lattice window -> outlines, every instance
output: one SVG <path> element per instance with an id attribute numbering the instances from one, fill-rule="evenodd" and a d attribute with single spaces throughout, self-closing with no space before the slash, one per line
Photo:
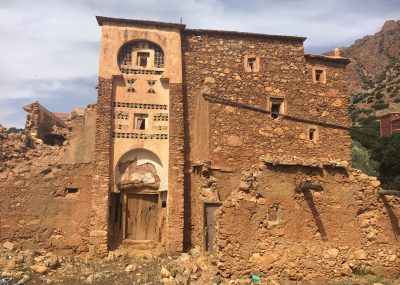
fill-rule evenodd
<path id="1" fill-rule="evenodd" d="M 156 44 L 150 42 L 145 41 L 131 42 L 125 44 L 121 49 L 118 55 L 118 63 L 120 67 L 134 64 L 139 65 L 145 67 L 149 65 L 144 63 L 145 59 L 141 57 L 142 61 L 136 62 L 132 59 L 132 55 L 134 51 L 138 51 L 138 56 L 141 52 L 140 49 L 149 49 L 154 51 L 154 67 L 159 68 L 164 68 L 164 54 L 162 49 Z M 124 72 L 121 67 L 121 71 L 125 73 L 129 72 Z M 146 57 L 147 59 L 150 57 Z"/>
<path id="2" fill-rule="evenodd" d="M 156 94 L 155 90 L 151 88 L 152 89 L 150 89 L 146 92 L 149 94 Z"/>
<path id="3" fill-rule="evenodd" d="M 151 134 L 133 133 L 127 133 L 113 132 L 113 137 L 115 138 L 134 139 L 168 139 L 168 134 Z"/>
<path id="4" fill-rule="evenodd" d="M 156 84 L 156 80 L 147 80 L 148 85 L 150 86 L 154 86 Z"/>
<path id="5" fill-rule="evenodd" d="M 167 110 L 167 105 L 157 104 L 136 103 L 118 102 L 113 102 L 113 107 L 133 108 L 144 109 L 156 109 Z"/>
<path id="6" fill-rule="evenodd" d="M 129 113 L 127 112 L 121 111 L 119 111 L 114 114 L 114 119 L 119 119 L 128 120 L 129 118 Z"/>
<path id="7" fill-rule="evenodd" d="M 121 72 L 125 74 L 135 74 L 152 75 L 160 75 L 164 72 L 160 70 L 153 70 L 139 69 L 121 68 Z"/>
<path id="8" fill-rule="evenodd" d="M 132 93 L 136 92 L 135 88 L 133 86 L 134 82 L 135 84 L 136 79 L 134 78 L 129 78 L 128 80 L 127 78 L 128 90 L 127 88 L 128 92 Z"/>
<path id="9" fill-rule="evenodd" d="M 120 51 L 118 57 L 118 62 L 120 66 L 123 65 L 131 65 L 132 63 L 132 56 L 133 50 L 138 48 L 139 46 L 139 42 L 130 42 L 132 43 L 125 44 Z"/>
<path id="10" fill-rule="evenodd" d="M 115 129 L 122 130 L 127 130 L 128 129 L 128 125 L 120 124 L 116 124 L 115 127 Z"/>
<path id="11" fill-rule="evenodd" d="M 164 66 L 164 54 L 161 48 L 157 45 L 150 43 L 149 44 L 149 48 L 154 50 L 154 66 L 158 68 L 163 68 Z"/>
<path id="12" fill-rule="evenodd" d="M 153 120 L 156 121 L 168 121 L 168 113 L 157 113 L 153 115 Z"/>

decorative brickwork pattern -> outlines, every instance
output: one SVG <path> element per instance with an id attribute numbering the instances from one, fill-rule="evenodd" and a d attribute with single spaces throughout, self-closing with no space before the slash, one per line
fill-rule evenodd
<path id="1" fill-rule="evenodd" d="M 170 147 L 169 160 L 169 176 L 168 197 L 167 206 L 168 204 L 167 223 L 168 227 L 167 250 L 171 252 L 182 251 L 183 249 L 184 208 L 184 124 L 183 115 L 184 113 L 182 85 L 180 84 L 170 84 L 170 106 L 173 106 L 173 112 L 170 112 L 169 125 L 169 143 Z"/>
<path id="2" fill-rule="evenodd" d="M 91 217 L 90 246 L 89 250 L 92 255 L 103 255 L 107 254 L 109 229 L 108 222 L 108 209 L 110 186 L 109 178 L 110 174 L 111 133 L 112 119 L 112 79 L 99 78 L 98 93 L 96 124 L 95 153 L 93 182 L 91 206 Z"/>

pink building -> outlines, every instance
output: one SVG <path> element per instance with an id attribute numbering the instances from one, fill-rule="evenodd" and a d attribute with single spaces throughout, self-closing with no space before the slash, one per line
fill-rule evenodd
<path id="1" fill-rule="evenodd" d="M 396 132 L 400 132 L 400 113 L 389 113 L 380 117 L 380 135 L 383 136 L 389 136 Z"/>

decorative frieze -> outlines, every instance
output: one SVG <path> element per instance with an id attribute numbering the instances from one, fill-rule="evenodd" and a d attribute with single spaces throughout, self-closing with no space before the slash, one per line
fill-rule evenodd
<path id="1" fill-rule="evenodd" d="M 118 102 L 113 102 L 113 107 L 121 107 L 128 108 L 147 109 L 156 109 L 167 110 L 167 105 L 161 104 L 155 104 L 137 103 Z"/>
<path id="2" fill-rule="evenodd" d="M 153 115 L 153 121 L 168 121 L 168 113 L 156 113 L 154 114 Z"/>
<path id="3" fill-rule="evenodd" d="M 134 139 L 158 139 L 156 140 L 164 139 L 168 139 L 168 134 L 149 134 L 131 133 L 113 132 L 113 137 L 115 138 Z"/>

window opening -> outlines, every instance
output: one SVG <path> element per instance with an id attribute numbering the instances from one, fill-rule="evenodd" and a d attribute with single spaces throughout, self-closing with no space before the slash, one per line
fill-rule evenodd
<path id="1" fill-rule="evenodd" d="M 276 118 L 281 114 L 283 113 L 283 99 L 271 99 L 271 107 L 270 111 L 271 113 L 271 117 Z"/>
<path id="2" fill-rule="evenodd" d="M 254 70 L 256 59 L 257 58 L 248 58 L 247 61 L 247 66 L 249 70 L 249 71 L 253 72 Z"/>
<path id="3" fill-rule="evenodd" d="M 315 81 L 318 82 L 324 82 L 324 70 L 318 69 L 316 69 L 315 72 Z"/>
<path id="4" fill-rule="evenodd" d="M 79 191 L 79 189 L 77 188 L 66 188 L 66 193 L 69 194 L 77 194 Z"/>
<path id="5" fill-rule="evenodd" d="M 147 121 L 148 115 L 146 114 L 135 114 L 135 129 L 140 130 L 146 130 L 147 128 Z"/>
<path id="6" fill-rule="evenodd" d="M 137 60 L 138 58 L 137 65 L 143 67 L 147 67 L 148 61 L 149 56 L 150 58 L 150 53 L 146 52 L 138 52 L 137 55 Z"/>
<path id="7" fill-rule="evenodd" d="M 309 140 L 311 141 L 315 141 L 316 139 L 316 129 L 312 128 L 310 129 L 309 130 Z"/>

